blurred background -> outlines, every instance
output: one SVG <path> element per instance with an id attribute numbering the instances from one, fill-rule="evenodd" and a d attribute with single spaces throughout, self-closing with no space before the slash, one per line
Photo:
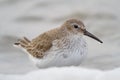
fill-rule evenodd
<path id="1" fill-rule="evenodd" d="M 28 72 L 37 69 L 28 58 L 27 54 L 26 54 L 21 50 L 14 47 L 13 48 L 13 44 L 17 39 L 22 37 L 25 36 L 31 39 L 37 36 L 43 32 L 53 28 L 58 27 L 66 20 L 72 18 L 76 18 L 82 20 L 86 26 L 87 30 L 94 34 L 101 39 L 105 43 L 101 44 L 94 40 L 90 38 L 86 37 L 84 37 L 86 40 L 88 44 L 89 53 L 86 60 L 80 65 L 80 66 L 88 68 L 92 68 L 104 70 L 108 70 L 120 67 L 120 13 L 120 0 L 0 0 L 0 73 L 9 74 L 20 74 Z"/>

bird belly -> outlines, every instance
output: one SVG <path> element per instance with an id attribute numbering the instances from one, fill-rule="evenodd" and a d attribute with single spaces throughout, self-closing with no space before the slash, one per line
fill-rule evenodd
<path id="1" fill-rule="evenodd" d="M 66 45 L 62 47 L 62 48 L 54 46 L 48 51 L 47 50 L 46 54 L 49 54 L 41 59 L 34 58 L 34 59 L 32 58 L 37 67 L 42 68 L 52 67 L 55 66 L 53 67 L 57 66 L 55 67 L 70 66 L 76 66 L 80 65 L 81 61 L 85 58 L 87 53 L 87 49 L 85 41 L 80 39 L 81 40 L 77 39 L 79 40 L 73 40 L 69 41 L 69 45 L 68 47 L 65 43 L 64 45 Z"/>

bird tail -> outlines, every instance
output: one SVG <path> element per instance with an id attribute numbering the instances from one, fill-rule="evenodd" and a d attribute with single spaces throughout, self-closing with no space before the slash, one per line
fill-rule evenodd
<path id="1" fill-rule="evenodd" d="M 18 39 L 18 40 L 15 44 L 14 42 L 14 46 L 25 48 L 26 48 L 31 41 L 27 38 L 25 37 L 22 38 L 24 39 Z"/>

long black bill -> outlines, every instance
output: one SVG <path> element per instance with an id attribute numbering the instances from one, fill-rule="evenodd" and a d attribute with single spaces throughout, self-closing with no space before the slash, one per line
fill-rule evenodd
<path id="1" fill-rule="evenodd" d="M 95 36 L 86 30 L 84 30 L 84 35 L 88 36 L 100 42 L 101 43 L 103 43 L 100 39 Z"/>

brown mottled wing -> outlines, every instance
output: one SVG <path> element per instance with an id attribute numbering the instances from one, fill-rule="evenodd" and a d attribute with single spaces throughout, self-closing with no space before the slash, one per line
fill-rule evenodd
<path id="1" fill-rule="evenodd" d="M 60 33 L 59 28 L 58 28 L 51 30 L 42 34 L 39 36 L 35 38 L 31 41 L 29 40 L 25 37 L 22 39 L 21 39 L 16 43 L 15 44 L 15 45 L 19 45 L 28 51 L 29 53 L 30 54 L 35 57 L 38 58 L 43 58 L 43 56 L 47 54 L 44 53 L 49 50 L 52 46 L 52 42 L 57 39 L 60 39 L 61 38 L 60 34 L 61 36 L 61 31 Z"/>
<path id="2" fill-rule="evenodd" d="M 50 49 L 52 45 L 52 41 L 51 37 L 50 37 L 45 33 L 41 35 L 31 41 L 31 42 L 28 46 L 27 51 L 32 55 L 35 57 L 39 58 L 43 58 L 43 56 L 44 56 L 46 51 Z"/>

